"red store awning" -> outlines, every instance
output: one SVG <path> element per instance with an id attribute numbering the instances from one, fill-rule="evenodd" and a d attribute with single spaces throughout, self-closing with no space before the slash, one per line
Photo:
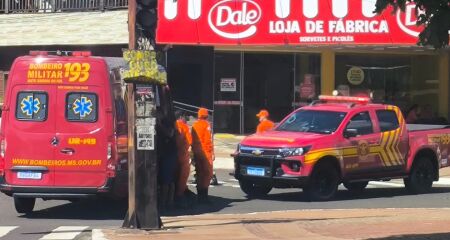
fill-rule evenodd
<path id="1" fill-rule="evenodd" d="M 420 28 L 415 25 L 416 17 L 414 5 L 408 5 L 405 12 L 397 11 L 394 15 L 392 9 L 385 10 L 383 14 L 376 16 L 373 12 L 376 0 L 218 0 L 163 0 L 158 2 L 158 17 L 157 42 L 162 44 L 213 45 L 351 45 L 415 45 Z"/>

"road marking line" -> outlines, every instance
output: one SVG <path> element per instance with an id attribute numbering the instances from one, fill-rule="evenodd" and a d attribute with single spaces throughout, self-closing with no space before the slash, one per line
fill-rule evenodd
<path id="1" fill-rule="evenodd" d="M 93 229 L 92 232 L 92 240 L 107 240 L 103 232 L 99 229 Z"/>
<path id="2" fill-rule="evenodd" d="M 13 230 L 19 227 L 17 226 L 0 226 L 0 238 L 6 235 Z"/>
<path id="3" fill-rule="evenodd" d="M 68 240 L 73 239 L 78 235 L 82 233 L 85 229 L 90 228 L 87 226 L 61 226 L 51 231 L 51 233 L 46 235 L 39 239 L 42 240 Z"/>

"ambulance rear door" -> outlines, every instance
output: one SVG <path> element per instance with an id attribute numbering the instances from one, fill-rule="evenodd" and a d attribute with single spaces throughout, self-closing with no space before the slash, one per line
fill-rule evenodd
<path id="1" fill-rule="evenodd" d="M 5 161 L 5 177 L 8 184 L 19 186 L 47 186 L 52 187 L 54 184 L 54 151 L 58 142 L 55 136 L 55 119 L 56 115 L 55 110 L 56 104 L 55 91 L 55 87 L 51 85 L 26 85 L 20 84 L 12 87 L 9 97 L 7 110 L 8 112 L 4 131 L 6 144 Z M 10 82 L 14 82 L 13 78 Z"/>
<path id="2" fill-rule="evenodd" d="M 97 62 L 73 62 L 70 64 L 79 64 L 81 71 L 87 73 L 74 81 L 67 85 L 59 86 L 57 90 L 57 114 L 56 130 L 57 138 L 61 141 L 55 153 L 57 159 L 64 160 L 65 166 L 55 166 L 55 186 L 66 187 L 88 187 L 97 188 L 102 186 L 106 183 L 107 175 L 106 171 L 108 158 L 108 145 L 111 150 L 112 127 L 113 128 L 112 122 L 111 95 L 108 83 L 108 76 L 105 65 Z"/>

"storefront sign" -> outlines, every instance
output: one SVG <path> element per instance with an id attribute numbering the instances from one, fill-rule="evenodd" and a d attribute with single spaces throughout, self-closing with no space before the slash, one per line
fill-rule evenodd
<path id="1" fill-rule="evenodd" d="M 347 78 L 349 82 L 353 85 L 360 85 L 364 80 L 364 73 L 363 69 L 362 69 L 358 67 L 351 67 L 347 73 Z"/>
<path id="2" fill-rule="evenodd" d="M 223 92 L 236 92 L 236 79 L 234 78 L 223 78 L 221 79 L 220 80 L 220 91 Z"/>
<path id="3" fill-rule="evenodd" d="M 414 45 L 417 41 L 418 33 L 422 30 L 415 24 L 417 19 L 414 5 L 408 4 L 405 12 L 398 11 L 392 15 L 392 9 L 387 9 L 380 15 L 374 15 L 375 0 L 241 0 L 201 0 L 169 1 L 159 1 L 157 39 L 157 43 L 216 45 L 220 44 L 231 45 L 259 45 L 263 44 L 278 45 L 343 44 L 389 44 Z"/>

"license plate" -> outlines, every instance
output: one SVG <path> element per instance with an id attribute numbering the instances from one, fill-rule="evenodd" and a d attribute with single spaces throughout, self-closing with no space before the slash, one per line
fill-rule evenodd
<path id="1" fill-rule="evenodd" d="M 40 172 L 17 172 L 17 177 L 20 179 L 36 179 L 38 180 L 42 178 L 42 173 Z"/>
<path id="2" fill-rule="evenodd" d="M 247 173 L 248 175 L 261 176 L 265 176 L 265 170 L 264 168 L 248 167 L 247 168 Z"/>

